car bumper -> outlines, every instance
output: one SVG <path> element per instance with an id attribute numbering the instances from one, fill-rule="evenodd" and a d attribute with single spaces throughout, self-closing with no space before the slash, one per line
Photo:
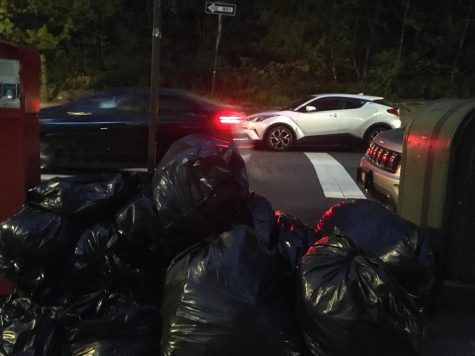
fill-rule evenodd
<path id="1" fill-rule="evenodd" d="M 361 158 L 360 165 L 357 169 L 357 180 L 362 184 L 364 188 L 372 193 L 379 200 L 383 203 L 389 205 L 394 209 L 396 208 L 399 192 L 399 185 L 400 177 L 399 170 L 395 173 L 388 172 L 376 166 L 365 157 Z"/>

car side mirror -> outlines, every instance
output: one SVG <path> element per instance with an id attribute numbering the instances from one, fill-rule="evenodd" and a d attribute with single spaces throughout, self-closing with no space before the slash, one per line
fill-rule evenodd
<path id="1" fill-rule="evenodd" d="M 305 111 L 308 112 L 314 112 L 316 111 L 316 107 L 314 106 L 308 105 L 305 107 Z"/>

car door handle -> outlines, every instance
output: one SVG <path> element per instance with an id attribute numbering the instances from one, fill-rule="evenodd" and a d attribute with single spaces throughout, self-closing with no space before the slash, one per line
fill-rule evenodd
<path id="1" fill-rule="evenodd" d="M 337 114 L 335 113 L 333 114 L 328 115 L 331 117 L 337 117 Z"/>
<path id="2" fill-rule="evenodd" d="M 68 115 L 73 116 L 88 116 L 93 114 L 90 112 L 67 112 Z"/>
<path id="3" fill-rule="evenodd" d="M 110 128 L 108 127 L 100 127 L 100 130 L 107 130 Z"/>

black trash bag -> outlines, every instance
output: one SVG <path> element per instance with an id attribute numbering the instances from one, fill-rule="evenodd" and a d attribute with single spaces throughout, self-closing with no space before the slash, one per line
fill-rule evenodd
<path id="1" fill-rule="evenodd" d="M 79 230 L 77 224 L 65 217 L 33 207 L 26 206 L 20 212 L 1 224 L 0 231 L 0 273 L 24 289 L 32 292 L 44 285 L 45 279 L 56 280 L 61 276 L 63 267 L 74 250 L 74 245 L 79 237 Z"/>
<path id="2" fill-rule="evenodd" d="M 132 198 L 138 192 L 142 185 L 144 177 L 139 174 L 135 174 L 127 172 L 84 175 L 77 175 L 70 177 L 58 177 L 45 181 L 28 191 L 26 200 L 29 205 L 40 207 L 49 211 L 64 215 L 73 215 L 77 218 L 86 219 L 91 219 L 95 221 L 102 221 L 114 217 L 119 207 L 121 207 L 125 201 Z"/>
<path id="3" fill-rule="evenodd" d="M 289 288 L 287 275 L 283 270 L 278 256 L 269 253 L 252 230 L 245 226 L 237 226 L 233 230 L 200 242 L 176 258 L 168 269 L 161 312 L 163 321 L 162 346 L 162 355 L 191 355 L 195 356 L 232 355 L 246 356 L 263 355 L 304 355 L 304 346 L 294 318 L 290 300 L 295 291 Z"/>
<path id="4" fill-rule="evenodd" d="M 153 199 L 151 186 L 149 186 L 119 211 L 115 220 L 115 224 L 120 240 L 120 245 L 123 250 L 120 254 L 123 258 L 137 266 L 143 266 L 149 268 L 154 268 L 161 259 L 160 241 L 163 237 L 163 231 Z"/>
<path id="5" fill-rule="evenodd" d="M 236 148 L 232 143 L 211 138 L 198 134 L 193 134 L 178 140 L 170 147 L 158 166 L 153 178 L 153 191 L 154 199 L 162 225 L 164 229 L 172 229 L 184 232 L 189 239 L 199 240 L 205 238 L 212 232 L 223 231 L 229 228 L 232 218 L 248 196 L 248 179 L 244 162 Z"/>
<path id="6" fill-rule="evenodd" d="M 249 192 L 249 194 L 245 204 L 239 209 L 237 214 L 233 219 L 233 223 L 235 226 L 240 225 L 245 225 L 250 227 L 265 244 L 269 248 L 271 245 L 270 238 L 273 232 L 275 224 L 275 213 L 269 201 L 264 197 L 254 192 Z"/>
<path id="7" fill-rule="evenodd" d="M 376 202 L 367 200 L 355 200 L 336 204 L 327 211 L 320 220 L 316 229 L 317 234 L 324 235 L 332 234 L 335 227 L 356 246 L 364 251 L 367 256 L 379 258 L 384 262 L 401 285 L 411 296 L 422 311 L 432 308 L 436 279 L 435 264 L 431 246 L 422 229 L 408 221 L 401 218 Z"/>
<path id="8" fill-rule="evenodd" d="M 373 356 L 403 356 L 417 355 L 420 349 L 423 335 L 423 322 L 413 301 L 392 277 L 383 263 L 378 259 L 368 257 L 360 250 L 356 248 L 344 237 L 335 235 L 321 239 L 303 256 L 299 271 L 300 279 L 300 291 L 298 295 L 297 314 L 308 345 L 313 355 L 336 356 L 350 355 Z"/>
<path id="9" fill-rule="evenodd" d="M 62 321 L 62 309 L 54 307 L 41 307 L 28 298 L 18 297 L 11 295 L 0 308 L 0 355 L 12 355 L 53 356 L 62 354 L 62 346 L 65 339 L 65 333 Z"/>
<path id="10" fill-rule="evenodd" d="M 270 202 L 265 198 L 254 192 L 250 192 L 246 205 L 241 208 L 234 220 L 235 224 L 243 224 L 252 228 L 263 242 L 270 252 L 278 254 L 289 271 L 295 273 L 301 257 L 306 253 L 308 249 L 316 240 L 316 236 L 313 230 L 300 220 L 280 211 L 274 211 L 271 206 Z"/>
<path id="11" fill-rule="evenodd" d="M 158 354 L 160 342 L 160 319 L 158 306 L 140 304 L 136 302 L 135 297 L 132 293 L 113 292 L 107 289 L 103 289 L 77 298 L 66 310 L 65 322 L 68 350 L 64 355 L 79 355 L 87 350 L 94 351 L 91 355 L 139 355 Z"/>
<path id="12" fill-rule="evenodd" d="M 121 336 L 112 336 L 109 338 L 82 343 L 73 344 L 67 352 L 65 352 L 63 356 L 141 356 L 155 356 L 160 354 L 159 344 L 155 341 L 160 337 L 155 335 L 151 336 L 129 338 L 125 338 Z"/>
<path id="13" fill-rule="evenodd" d="M 299 219 L 295 218 L 289 214 L 279 211 L 275 211 L 275 222 L 272 239 L 280 256 L 282 256 L 288 270 L 296 272 L 302 257 L 314 243 L 317 240 L 316 235 L 312 229 Z"/>
<path id="14" fill-rule="evenodd" d="M 116 253 L 115 248 L 119 238 L 114 225 L 109 223 L 98 224 L 84 231 L 78 241 L 75 247 L 74 254 L 71 259 L 70 275 L 73 290 L 84 293 L 94 291 L 106 287 L 111 287 L 127 283 L 127 267 Z"/>
<path id="15" fill-rule="evenodd" d="M 68 288 L 74 296 L 86 293 L 90 293 L 103 288 L 110 288 L 114 290 L 129 290 L 133 292 L 137 301 L 147 303 L 156 300 L 160 295 L 164 277 L 162 272 L 130 265 L 121 256 L 127 253 L 127 249 L 120 244 L 120 239 L 114 224 L 106 223 L 96 225 L 84 231 L 77 243 L 74 254 L 70 261 L 68 280 L 69 284 Z"/>

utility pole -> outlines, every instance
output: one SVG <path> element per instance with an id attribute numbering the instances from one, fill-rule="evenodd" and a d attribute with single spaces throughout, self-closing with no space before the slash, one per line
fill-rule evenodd
<path id="1" fill-rule="evenodd" d="M 161 0 L 154 0 L 153 17 L 152 42 L 151 72 L 150 95 L 150 119 L 148 135 L 148 154 L 147 165 L 149 174 L 153 175 L 155 168 L 156 162 L 157 140 L 157 136 L 159 117 L 158 111 L 159 107 L 159 90 L 160 68 L 160 60 L 161 20 Z"/>

